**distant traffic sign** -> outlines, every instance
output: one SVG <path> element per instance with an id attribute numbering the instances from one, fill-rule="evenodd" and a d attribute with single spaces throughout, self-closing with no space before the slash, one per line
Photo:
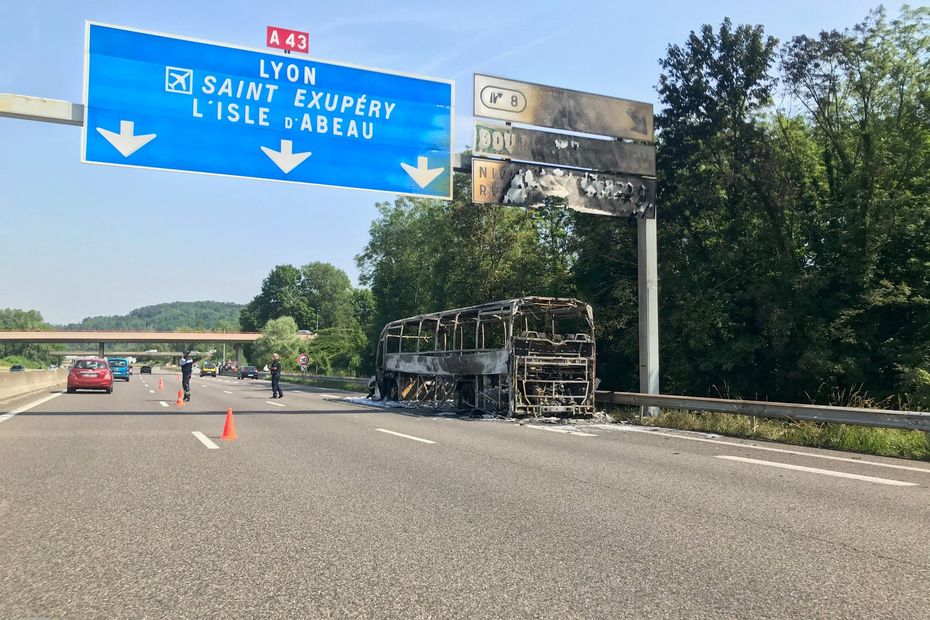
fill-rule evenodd
<path id="1" fill-rule="evenodd" d="M 309 363 L 309 359 L 308 355 L 304 354 L 299 354 L 297 358 L 297 361 L 298 365 L 303 366 L 307 366 Z"/>
<path id="2" fill-rule="evenodd" d="M 81 161 L 327 185 L 451 199 L 452 160 L 453 82 L 345 65 L 87 22 L 85 60 L 85 113 Z"/>

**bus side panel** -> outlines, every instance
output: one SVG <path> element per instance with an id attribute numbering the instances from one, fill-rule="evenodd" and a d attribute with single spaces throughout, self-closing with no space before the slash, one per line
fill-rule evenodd
<path id="1" fill-rule="evenodd" d="M 392 371 L 413 374 L 438 375 L 508 375 L 508 352 L 504 349 L 471 353 L 451 354 L 447 352 L 431 354 L 427 353 L 385 353 L 383 369 Z"/>

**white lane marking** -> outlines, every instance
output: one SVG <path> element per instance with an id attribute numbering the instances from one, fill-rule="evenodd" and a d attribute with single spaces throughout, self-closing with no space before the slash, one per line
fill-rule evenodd
<path id="1" fill-rule="evenodd" d="M 205 388 L 209 386 L 205 384 L 201 384 L 200 387 L 201 387 Z"/>
<path id="2" fill-rule="evenodd" d="M 204 445 L 209 449 L 219 449 L 219 447 L 202 433 L 198 431 L 192 431 L 192 434 Z"/>
<path id="3" fill-rule="evenodd" d="M 831 460 L 918 472 L 930 474 L 930 469 L 870 461 L 866 460 L 826 455 L 754 445 L 694 437 L 667 432 L 662 432 L 625 426 L 599 425 L 593 425 L 594 427 L 629 432 L 638 432 L 676 438 L 740 448 L 747 448 L 765 451 Z"/>
<path id="4" fill-rule="evenodd" d="M 22 413 L 62 395 L 62 392 L 51 394 L 29 403 L 0 416 L 0 423 L 10 419 L 20 413 Z"/>
<path id="5" fill-rule="evenodd" d="M 753 464 L 764 465 L 779 468 L 836 477 L 846 478 L 875 483 L 896 486 L 918 486 L 914 483 L 906 482 L 860 475 L 802 466 L 747 458 L 735 456 L 717 455 L 716 458 Z"/>
<path id="6" fill-rule="evenodd" d="M 150 389 L 150 391 L 149 389 L 150 394 L 155 394 L 155 391 Z"/>
<path id="7" fill-rule="evenodd" d="M 171 406 L 166 402 L 164 401 L 159 401 L 159 404 L 163 407 L 167 408 Z"/>
<path id="8" fill-rule="evenodd" d="M 267 404 L 275 406 L 283 407 L 287 406 L 281 403 L 278 403 L 270 401 L 265 401 Z"/>
<path id="9" fill-rule="evenodd" d="M 573 435 L 577 436 L 592 437 L 596 437 L 596 434 L 585 433 L 566 429 L 562 429 L 543 426 L 533 425 L 524 425 L 528 428 L 553 432 Z"/>
<path id="10" fill-rule="evenodd" d="M 436 442 L 430 440 L 424 439 L 409 435 L 380 428 L 377 428 L 373 430 L 385 433 L 421 442 L 429 444 L 435 444 Z"/>
<path id="11" fill-rule="evenodd" d="M 228 394 L 232 394 L 232 392 L 231 391 L 223 390 L 223 393 Z"/>

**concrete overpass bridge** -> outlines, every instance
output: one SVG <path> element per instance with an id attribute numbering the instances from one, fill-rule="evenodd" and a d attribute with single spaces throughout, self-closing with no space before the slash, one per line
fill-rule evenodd
<path id="1" fill-rule="evenodd" d="M 93 343 L 97 344 L 97 352 L 101 357 L 106 355 L 106 343 L 131 344 L 166 344 L 177 345 L 179 349 L 194 348 L 202 344 L 232 344 L 236 353 L 236 359 L 241 363 L 241 345 L 254 342 L 262 336 L 258 332 L 205 332 L 113 330 L 44 330 L 28 331 L 0 330 L 0 343 L 43 344 L 80 344 Z M 305 339 L 310 339 L 309 335 L 300 335 Z"/>

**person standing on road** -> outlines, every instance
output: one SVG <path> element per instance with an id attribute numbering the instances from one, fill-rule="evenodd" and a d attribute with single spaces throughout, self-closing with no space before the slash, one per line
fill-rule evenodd
<path id="1" fill-rule="evenodd" d="M 179 362 L 182 376 L 183 402 L 190 402 L 190 380 L 192 375 L 194 362 L 191 351 L 187 351 Z"/>
<path id="2" fill-rule="evenodd" d="M 272 398 L 283 398 L 283 393 L 280 387 L 281 363 L 278 354 L 274 352 L 272 362 L 269 368 L 270 370 L 273 395 Z"/>

